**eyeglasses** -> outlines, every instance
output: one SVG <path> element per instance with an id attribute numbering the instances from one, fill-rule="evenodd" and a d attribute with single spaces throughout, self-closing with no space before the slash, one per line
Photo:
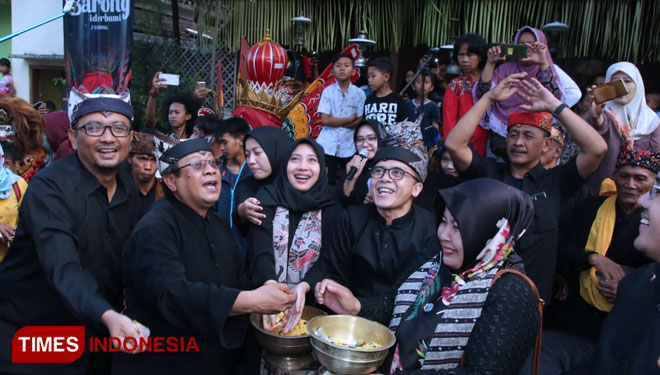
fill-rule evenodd
<path id="1" fill-rule="evenodd" d="M 406 174 L 411 176 L 415 181 L 419 182 L 419 179 L 414 175 L 402 169 L 396 167 L 388 169 L 381 167 L 374 167 L 370 169 L 371 177 L 378 178 L 382 178 L 387 171 L 391 179 L 396 180 L 402 180 Z"/>
<path id="2" fill-rule="evenodd" d="M 180 170 L 187 167 L 191 167 L 193 170 L 197 171 L 201 171 L 205 169 L 207 165 L 211 166 L 215 169 L 219 168 L 219 166 L 218 161 L 214 159 L 209 159 L 211 160 L 196 160 L 178 167 L 176 170 Z"/>
<path id="3" fill-rule="evenodd" d="M 364 138 L 362 137 L 358 137 L 356 138 L 356 142 L 357 144 L 368 143 L 376 143 L 377 141 L 377 137 L 375 136 L 370 136 L 372 137 L 368 137 Z"/>
<path id="4" fill-rule="evenodd" d="M 660 185 L 659 185 L 656 183 L 654 183 L 649 193 L 649 198 L 651 199 L 655 199 L 660 193 Z"/>
<path id="5" fill-rule="evenodd" d="M 78 130 L 83 129 L 86 135 L 94 137 L 98 137 L 102 136 L 105 132 L 106 128 L 110 128 L 111 134 L 115 137 L 127 137 L 130 133 L 131 127 L 122 123 L 107 125 L 95 122 L 91 122 L 80 126 L 79 125 Z"/>

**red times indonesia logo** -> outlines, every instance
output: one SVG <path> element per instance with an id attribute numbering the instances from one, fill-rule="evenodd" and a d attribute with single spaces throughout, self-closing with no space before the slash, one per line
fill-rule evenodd
<path id="1" fill-rule="evenodd" d="M 85 326 L 27 326 L 18 330 L 14 336 L 12 342 L 12 363 L 69 363 L 79 359 L 84 350 L 85 340 Z"/>

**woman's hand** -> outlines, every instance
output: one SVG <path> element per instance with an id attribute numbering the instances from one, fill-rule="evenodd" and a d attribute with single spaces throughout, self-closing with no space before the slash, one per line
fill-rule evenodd
<path id="1" fill-rule="evenodd" d="M 289 332 L 295 328 L 299 321 L 301 317 L 305 304 L 306 294 L 310 289 L 310 285 L 306 282 L 303 281 L 295 287 L 294 292 L 296 295 L 296 301 L 293 306 L 286 311 L 284 316 L 284 320 L 285 324 L 282 332 L 285 334 Z"/>
<path id="2" fill-rule="evenodd" d="M 561 104 L 561 101 L 557 98 L 539 82 L 536 78 L 532 77 L 532 78 L 520 82 L 520 88 L 518 91 L 518 95 L 531 104 L 526 104 L 520 105 L 520 108 L 526 111 L 537 112 L 543 111 L 552 112 Z"/>
<path id="3" fill-rule="evenodd" d="M 348 174 L 351 168 L 352 167 L 358 168 L 353 179 L 354 181 L 361 174 L 368 160 L 366 157 L 364 158 L 360 155 L 354 155 L 351 159 L 346 165 L 346 174 Z"/>
<path id="4" fill-rule="evenodd" d="M 318 303 L 327 307 L 337 314 L 357 315 L 361 309 L 361 305 L 359 301 L 349 289 L 334 281 L 329 279 L 325 279 L 316 285 L 315 292 L 315 297 Z"/>
<path id="5" fill-rule="evenodd" d="M 507 61 L 506 60 L 505 56 L 501 56 L 501 47 L 499 46 L 494 46 L 488 49 L 487 58 L 487 64 L 493 65 L 494 66 L 501 62 Z"/>
<path id="6" fill-rule="evenodd" d="M 9 225 L 0 223 L 0 242 L 7 244 L 10 244 L 13 240 L 15 234 L 15 230 L 16 228 Z"/>
<path id="7" fill-rule="evenodd" d="M 589 88 L 587 88 L 587 93 L 590 98 L 590 106 L 589 111 L 591 118 L 595 121 L 596 125 L 600 126 L 603 124 L 604 120 L 602 116 L 605 107 L 605 103 L 600 104 L 596 103 L 595 96 L 593 93 L 593 89 L 597 87 L 596 85 L 593 85 Z"/>
<path id="8" fill-rule="evenodd" d="M 258 226 L 262 224 L 261 220 L 267 217 L 266 215 L 260 212 L 264 209 L 260 204 L 259 200 L 253 197 L 251 197 L 240 203 L 237 209 L 237 213 L 240 219 L 249 221 L 249 222 Z"/>
<path id="9" fill-rule="evenodd" d="M 523 61 L 528 61 L 534 64 L 537 64 L 541 70 L 546 70 L 549 66 L 546 55 L 547 47 L 544 43 L 539 42 L 535 42 L 528 47 L 530 53 L 527 58 L 523 59 Z"/>
<path id="10" fill-rule="evenodd" d="M 494 87 L 486 93 L 492 101 L 496 102 L 500 102 L 504 101 L 508 99 L 513 95 L 519 92 L 518 88 L 514 84 L 521 82 L 521 80 L 527 77 L 527 73 L 516 73 L 510 75 L 500 82 Z"/>

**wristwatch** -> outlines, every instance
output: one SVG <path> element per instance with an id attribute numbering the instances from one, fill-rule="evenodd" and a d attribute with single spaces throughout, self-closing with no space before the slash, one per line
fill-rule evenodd
<path id="1" fill-rule="evenodd" d="M 552 115 L 556 118 L 558 118 L 558 117 L 564 109 L 568 107 L 568 105 L 564 103 L 562 103 L 553 111 Z"/>

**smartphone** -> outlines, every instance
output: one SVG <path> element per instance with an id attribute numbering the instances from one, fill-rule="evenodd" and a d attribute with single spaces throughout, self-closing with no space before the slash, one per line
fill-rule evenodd
<path id="1" fill-rule="evenodd" d="M 206 87 L 206 82 L 204 81 L 199 81 L 197 82 L 196 83 L 195 90 L 205 89 Z"/>
<path id="2" fill-rule="evenodd" d="M 170 74 L 163 73 L 159 74 L 159 79 L 164 79 L 161 83 L 166 85 L 175 86 L 179 86 L 179 75 L 175 74 Z"/>
<path id="3" fill-rule="evenodd" d="M 509 58 L 524 58 L 528 56 L 528 48 L 526 45 L 518 44 L 505 44 L 501 46 L 501 56 Z"/>
<path id="4" fill-rule="evenodd" d="M 599 86 L 592 90 L 596 104 L 601 104 L 605 102 L 628 94 L 628 90 L 623 80 L 619 78 Z"/>

